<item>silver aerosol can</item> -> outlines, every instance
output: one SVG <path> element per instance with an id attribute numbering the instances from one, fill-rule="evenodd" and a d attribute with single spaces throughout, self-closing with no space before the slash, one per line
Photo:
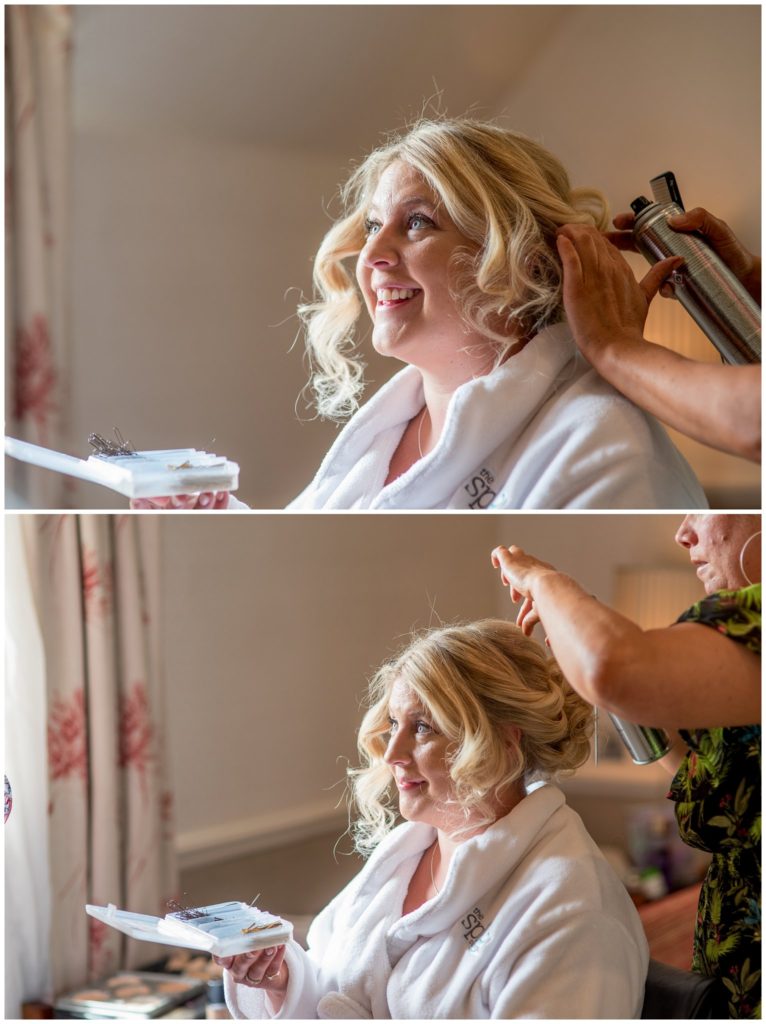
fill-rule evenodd
<path id="1" fill-rule="evenodd" d="M 718 350 L 724 362 L 732 364 L 761 363 L 761 315 L 759 307 L 737 279 L 699 234 L 675 231 L 667 222 L 668 218 L 684 212 L 675 177 L 670 171 L 651 179 L 651 186 L 655 203 L 641 195 L 630 204 L 636 216 L 633 232 L 637 248 L 653 264 L 670 256 L 681 256 L 685 261 L 669 278 L 677 298 Z"/>
<path id="2" fill-rule="evenodd" d="M 670 751 L 672 744 L 669 736 L 664 730 L 635 724 L 608 713 L 632 759 L 638 765 L 648 764 L 658 760 L 664 756 Z"/>

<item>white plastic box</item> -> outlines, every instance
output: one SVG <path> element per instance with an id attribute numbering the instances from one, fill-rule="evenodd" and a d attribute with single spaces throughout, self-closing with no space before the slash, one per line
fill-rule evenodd
<path id="1" fill-rule="evenodd" d="M 287 943 L 292 937 L 292 925 L 282 919 L 242 902 L 229 902 L 169 914 L 162 918 L 120 910 L 113 903 L 106 906 L 85 905 L 86 913 L 135 939 L 204 951 L 217 956 L 225 957 Z"/>
<path id="2" fill-rule="evenodd" d="M 92 455 L 86 460 L 6 436 L 5 449 L 7 455 L 21 461 L 105 486 L 130 498 L 147 498 L 213 491 L 235 491 L 239 482 L 239 466 L 224 457 L 190 448 L 184 449 L 138 451 L 130 455 Z"/>

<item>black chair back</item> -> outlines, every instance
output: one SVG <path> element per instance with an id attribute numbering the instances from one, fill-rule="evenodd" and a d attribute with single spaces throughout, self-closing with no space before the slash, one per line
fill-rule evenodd
<path id="1" fill-rule="evenodd" d="M 727 1017 L 723 989 L 718 980 L 676 968 L 654 960 L 650 960 L 645 989 L 645 996 L 641 1019 L 648 1020 L 697 1019 L 723 1019 Z"/>

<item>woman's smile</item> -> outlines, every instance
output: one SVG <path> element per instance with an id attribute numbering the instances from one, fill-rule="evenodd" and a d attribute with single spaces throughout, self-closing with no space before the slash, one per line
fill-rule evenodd
<path id="1" fill-rule="evenodd" d="M 357 279 L 373 323 L 372 344 L 381 354 L 394 356 L 438 377 L 456 372 L 456 364 L 460 364 L 458 384 L 476 375 L 478 362 L 487 372 L 487 339 L 473 334 L 463 321 L 455 292 L 457 262 L 477 249 L 451 220 L 439 197 L 413 167 L 396 160 L 383 171 L 370 201 L 365 223 L 367 239 L 358 257 Z M 470 348 L 470 360 L 465 354 Z"/>
<path id="2" fill-rule="evenodd" d="M 403 779 L 397 779 L 397 786 L 402 791 L 407 791 L 415 789 L 425 785 L 425 781 L 417 779 Z"/>
<path id="3" fill-rule="evenodd" d="M 375 316 L 390 310 L 397 310 L 406 304 L 410 304 L 412 300 L 422 295 L 422 290 L 418 288 L 391 285 L 383 287 L 377 287 L 375 291 L 376 296 Z"/>

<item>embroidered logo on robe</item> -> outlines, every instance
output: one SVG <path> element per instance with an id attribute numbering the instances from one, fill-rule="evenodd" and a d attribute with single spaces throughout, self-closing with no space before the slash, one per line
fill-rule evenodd
<path id="1" fill-rule="evenodd" d="M 495 477 L 485 466 L 465 484 L 464 489 L 471 500 L 468 507 L 472 509 L 487 509 L 496 496 L 496 492 L 490 487 L 495 481 Z"/>
<path id="2" fill-rule="evenodd" d="M 463 937 L 468 945 L 468 951 L 472 953 L 478 953 L 481 947 L 485 945 L 489 940 L 491 936 L 487 926 L 484 922 L 484 915 L 480 909 L 476 907 L 462 919 L 461 924 L 463 931 Z"/>

